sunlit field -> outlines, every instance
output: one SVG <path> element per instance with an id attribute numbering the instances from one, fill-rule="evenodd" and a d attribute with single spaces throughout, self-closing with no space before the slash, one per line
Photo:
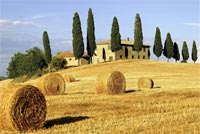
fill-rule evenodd
<path id="1" fill-rule="evenodd" d="M 171 133 L 200 134 L 200 64 L 172 63 L 144 60 L 128 60 L 124 61 L 120 61 L 104 63 L 93 65 L 85 65 L 60 71 L 59 73 L 63 75 L 70 74 L 76 78 L 76 81 L 71 83 L 66 83 L 66 91 L 64 95 L 54 96 L 46 96 L 47 106 L 47 118 L 44 127 L 29 133 L 71 133 L 88 134 L 92 133 L 103 134 L 141 133 L 148 134 L 164 133 L 169 134 Z M 126 93 L 117 95 L 99 94 L 96 93 L 96 78 L 99 73 L 103 73 L 112 71 L 117 70 L 122 72 L 126 79 Z M 140 77 L 149 77 L 153 79 L 154 83 L 154 89 L 138 89 L 137 82 Z M 0 133 L 18 133 L 8 130 L 0 130 Z M 1 81 L 0 85 L 3 86 L 7 81 Z"/>

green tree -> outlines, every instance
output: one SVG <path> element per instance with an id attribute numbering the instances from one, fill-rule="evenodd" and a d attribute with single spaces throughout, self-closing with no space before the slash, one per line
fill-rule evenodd
<path id="1" fill-rule="evenodd" d="M 197 42 L 193 41 L 192 52 L 192 59 L 194 62 L 195 63 L 198 57 L 197 56 L 197 50 L 196 43 Z"/>
<path id="2" fill-rule="evenodd" d="M 52 68 L 56 69 L 57 70 L 63 69 L 65 66 L 67 62 L 64 58 L 55 56 L 52 58 L 51 64 Z"/>
<path id="3" fill-rule="evenodd" d="M 139 53 L 142 49 L 143 45 L 143 39 L 142 26 L 140 16 L 137 12 L 135 19 L 134 34 L 134 50 L 138 52 L 139 55 Z"/>
<path id="4" fill-rule="evenodd" d="M 189 53 L 186 41 L 184 41 L 183 44 L 182 48 L 182 52 L 183 62 L 187 62 L 187 61 L 189 58 Z"/>
<path id="5" fill-rule="evenodd" d="M 93 15 L 92 10 L 90 7 L 88 12 L 87 27 L 87 50 L 88 54 L 90 57 L 90 63 L 92 63 L 92 57 L 94 53 L 96 47 L 95 34 L 94 18 Z"/>
<path id="6" fill-rule="evenodd" d="M 8 78 L 14 78 L 19 76 L 25 73 L 22 71 L 24 71 L 23 67 L 24 68 L 25 59 L 25 55 L 19 52 L 13 55 L 15 56 L 12 57 L 10 62 L 9 63 L 7 70 Z"/>
<path id="7" fill-rule="evenodd" d="M 174 52 L 173 58 L 174 58 L 176 62 L 180 60 L 180 57 L 179 48 L 176 42 L 174 42 L 174 50 L 173 48 Z"/>
<path id="8" fill-rule="evenodd" d="M 81 26 L 80 17 L 79 19 L 79 15 L 76 11 L 74 14 L 73 21 L 73 26 L 72 31 L 73 39 L 72 43 L 73 41 L 73 52 L 76 59 L 78 59 L 78 65 L 80 65 L 80 58 L 83 56 L 84 52 L 84 45 L 82 33 Z"/>
<path id="9" fill-rule="evenodd" d="M 11 59 L 11 60 L 7 69 L 8 72 L 7 73 L 9 78 L 14 78 L 23 75 L 32 75 L 39 70 L 41 70 L 47 66 L 47 64 L 46 64 L 43 52 L 39 49 L 40 48 L 35 47 L 34 48 L 27 50 L 25 54 L 19 52 L 15 54 L 14 55 Z"/>
<path id="10" fill-rule="evenodd" d="M 50 73 L 50 63 L 52 59 L 51 48 L 50 47 L 50 43 L 47 31 L 44 31 L 43 34 L 43 41 L 44 51 L 46 63 L 48 64 L 49 71 Z"/>
<path id="11" fill-rule="evenodd" d="M 166 38 L 164 47 L 163 54 L 167 59 L 168 57 L 168 61 L 169 63 L 169 59 L 173 57 L 173 41 L 172 41 L 170 33 L 167 33 L 167 37 Z"/>
<path id="12" fill-rule="evenodd" d="M 157 57 L 159 61 L 159 57 L 160 57 L 162 53 L 162 49 L 164 49 L 162 47 L 161 34 L 159 27 L 157 27 L 156 30 L 154 43 L 153 50 L 154 53 Z"/>
<path id="13" fill-rule="evenodd" d="M 121 49 L 122 49 L 121 44 L 121 36 L 119 32 L 119 26 L 118 21 L 116 17 L 113 18 L 111 33 L 110 36 L 111 34 L 111 48 L 112 52 L 115 52 Z"/>
<path id="14" fill-rule="evenodd" d="M 106 53 L 104 48 L 103 47 L 102 54 L 103 52 L 102 58 L 104 61 L 105 63 L 106 59 Z"/>

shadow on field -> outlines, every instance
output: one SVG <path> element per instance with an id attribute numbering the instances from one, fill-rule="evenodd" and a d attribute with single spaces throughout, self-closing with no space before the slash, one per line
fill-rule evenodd
<path id="1" fill-rule="evenodd" d="M 79 116 L 77 117 L 64 117 L 50 120 L 46 121 L 44 125 L 45 128 L 49 128 L 55 125 L 62 125 L 72 123 L 83 120 L 90 118 L 87 116 Z"/>
<path id="2" fill-rule="evenodd" d="M 156 87 L 152 87 L 155 88 L 161 88 L 161 86 L 154 86 Z"/>
<path id="3" fill-rule="evenodd" d="M 128 89 L 130 90 L 126 90 L 125 93 L 131 93 L 136 92 L 141 90 Z"/>

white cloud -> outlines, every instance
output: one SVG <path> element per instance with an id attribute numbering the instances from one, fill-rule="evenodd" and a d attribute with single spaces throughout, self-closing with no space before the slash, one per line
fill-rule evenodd
<path id="1" fill-rule="evenodd" d="M 183 25 L 193 26 L 200 27 L 200 23 L 187 22 L 186 22 L 182 24 L 185 24 Z"/>
<path id="2" fill-rule="evenodd" d="M 10 20 L 0 19 L 0 27 L 3 27 L 1 28 L 8 26 L 34 26 L 40 28 L 45 28 L 46 26 L 39 24 L 31 22 L 26 21 L 14 20 L 16 21 Z"/>

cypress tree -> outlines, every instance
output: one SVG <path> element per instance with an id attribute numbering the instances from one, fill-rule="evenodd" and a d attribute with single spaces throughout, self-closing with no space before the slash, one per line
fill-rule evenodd
<path id="1" fill-rule="evenodd" d="M 90 57 L 90 63 L 92 63 L 92 57 L 94 53 L 96 47 L 95 34 L 95 32 L 94 20 L 93 16 L 92 9 L 90 8 L 88 12 L 87 27 L 87 50 L 88 54 Z"/>
<path id="2" fill-rule="evenodd" d="M 118 21 L 116 17 L 113 18 L 111 33 L 111 48 L 112 52 L 118 51 L 118 50 L 122 49 L 121 44 L 121 36 L 119 32 L 119 26 Z"/>
<path id="3" fill-rule="evenodd" d="M 134 34 L 134 50 L 138 52 L 139 55 L 139 53 L 142 49 L 143 45 L 143 39 L 142 26 L 140 16 L 137 12 L 135 19 Z"/>
<path id="4" fill-rule="evenodd" d="M 106 59 L 106 53 L 104 48 L 103 47 L 103 52 L 101 53 L 103 53 L 102 57 L 105 63 Z"/>
<path id="5" fill-rule="evenodd" d="M 178 46 L 176 42 L 174 42 L 174 53 L 173 58 L 174 58 L 176 62 L 180 60 L 180 55 Z"/>
<path id="6" fill-rule="evenodd" d="M 76 60 L 77 58 L 78 60 L 78 65 L 80 65 L 80 58 L 83 56 L 84 52 L 84 45 L 82 33 L 81 26 L 80 17 L 79 19 L 79 15 L 76 11 L 74 14 L 73 21 L 73 26 L 72 31 L 73 39 L 72 44 L 73 42 L 73 52 Z"/>
<path id="7" fill-rule="evenodd" d="M 162 51 L 162 46 L 161 35 L 159 27 L 157 27 L 156 30 L 154 43 L 153 50 L 154 53 L 157 57 L 159 61 L 159 59 L 160 55 L 161 57 Z"/>
<path id="8" fill-rule="evenodd" d="M 167 33 L 167 37 L 166 38 L 164 47 L 163 54 L 167 59 L 168 57 L 168 63 L 169 61 L 169 60 L 172 56 L 173 58 L 173 44 L 170 33 Z"/>
<path id="9" fill-rule="evenodd" d="M 182 50 L 182 52 L 183 62 L 187 62 L 187 61 L 189 58 L 189 54 L 187 44 L 185 40 L 183 43 Z"/>
<path id="10" fill-rule="evenodd" d="M 43 41 L 44 51 L 46 63 L 48 64 L 49 71 L 50 73 L 50 65 L 52 58 L 51 50 L 50 45 L 50 43 L 47 31 L 44 31 L 43 34 Z"/>
<path id="11" fill-rule="evenodd" d="M 192 59 L 194 62 L 195 63 L 198 57 L 197 56 L 197 50 L 196 43 L 197 42 L 193 41 L 192 52 Z"/>

